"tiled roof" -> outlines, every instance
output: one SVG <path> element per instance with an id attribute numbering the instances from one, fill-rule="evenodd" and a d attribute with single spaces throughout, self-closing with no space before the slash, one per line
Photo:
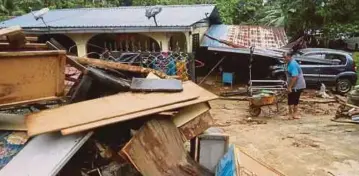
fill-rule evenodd
<path id="1" fill-rule="evenodd" d="M 249 48 L 250 46 L 254 46 L 258 48 L 268 49 L 279 48 L 287 44 L 288 40 L 285 32 L 283 28 L 279 28 L 262 26 L 235 25 L 234 25 L 212 25 L 206 34 L 217 39 L 223 40 L 227 41 L 244 48 Z M 206 47 L 217 47 L 232 48 L 224 44 L 218 42 L 207 37 L 204 37 L 201 46 Z"/>
<path id="2" fill-rule="evenodd" d="M 95 28 L 128 27 L 154 27 L 155 25 L 153 18 L 149 19 L 145 16 L 146 6 L 126 6 L 128 7 L 105 8 L 91 8 L 69 9 L 63 9 L 51 10 L 46 14 L 43 17 L 48 26 L 52 28 Z M 162 6 L 162 11 L 156 16 L 157 20 L 158 26 L 162 27 L 183 26 L 190 26 L 204 19 L 214 11 L 215 5 L 174 5 L 172 6 Z M 41 28 L 45 27 L 41 20 L 36 21 L 31 13 L 30 13 L 0 23 L 0 27 L 7 27 L 15 25 L 19 25 L 24 28 Z"/>

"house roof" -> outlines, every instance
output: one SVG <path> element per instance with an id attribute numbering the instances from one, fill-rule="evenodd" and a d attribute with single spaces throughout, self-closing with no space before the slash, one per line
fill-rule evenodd
<path id="1" fill-rule="evenodd" d="M 237 25 L 236 25 L 212 25 L 207 32 L 208 35 L 217 39 L 226 41 L 234 44 L 243 48 L 248 48 L 255 45 L 255 48 L 270 49 L 279 48 L 287 44 L 288 40 L 285 32 L 283 28 L 279 28 L 262 26 Z M 202 47 L 221 48 L 233 48 L 227 45 L 211 39 L 207 37 L 204 37 L 201 44 Z"/>
<path id="2" fill-rule="evenodd" d="M 145 12 L 148 7 L 146 6 L 131 6 L 111 8 L 90 8 L 68 9 L 61 9 L 51 10 L 43 16 L 45 22 L 51 30 L 49 31 L 56 31 L 61 30 L 74 31 L 79 30 L 82 32 L 85 30 L 89 32 L 92 30 L 112 30 L 114 33 L 117 30 L 130 30 L 142 28 L 152 29 L 155 30 L 161 28 L 171 29 L 176 28 L 182 29 L 191 27 L 194 24 L 206 19 L 212 14 L 215 8 L 215 5 L 172 5 L 170 6 L 162 6 L 162 10 L 156 17 L 158 26 L 156 26 L 153 18 L 149 19 L 145 16 Z M 33 15 L 30 13 L 0 23 L 0 27 L 7 27 L 16 25 L 20 25 L 26 31 L 30 31 L 49 30 L 41 20 L 36 21 Z"/>

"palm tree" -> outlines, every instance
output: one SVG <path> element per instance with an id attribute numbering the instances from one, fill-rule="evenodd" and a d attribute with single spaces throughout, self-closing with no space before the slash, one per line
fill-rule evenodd
<path id="1" fill-rule="evenodd" d="M 278 5 L 274 6 L 273 5 L 270 9 L 264 12 L 264 17 L 258 21 L 261 23 L 268 26 L 281 27 L 286 27 L 288 23 L 288 20 L 290 13 L 294 13 L 296 10 L 292 8 L 285 8 Z"/>

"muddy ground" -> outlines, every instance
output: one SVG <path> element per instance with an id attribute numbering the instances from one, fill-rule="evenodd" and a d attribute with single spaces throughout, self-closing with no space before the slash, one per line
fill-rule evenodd
<path id="1" fill-rule="evenodd" d="M 334 117 L 338 105 L 336 103 L 316 104 L 310 104 L 306 103 L 301 105 L 302 119 L 298 120 L 285 120 L 286 114 L 286 108 L 285 104 L 280 104 L 280 112 L 272 112 L 266 106 L 259 117 L 248 120 L 248 102 L 244 101 L 237 101 L 217 100 L 211 102 L 212 109 L 211 112 L 215 120 L 216 126 L 222 129 L 230 135 L 230 142 L 239 146 L 256 158 L 279 170 L 289 176 L 344 176 L 359 175 L 359 125 L 332 122 L 330 119 Z M 276 108 L 272 107 L 273 111 Z"/>

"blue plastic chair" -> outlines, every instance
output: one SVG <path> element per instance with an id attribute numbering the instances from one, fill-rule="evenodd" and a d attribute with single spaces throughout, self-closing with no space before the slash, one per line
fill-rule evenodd
<path id="1" fill-rule="evenodd" d="M 222 80 L 223 84 L 230 84 L 232 88 L 233 85 L 234 79 L 234 73 L 224 72 L 222 74 Z"/>

